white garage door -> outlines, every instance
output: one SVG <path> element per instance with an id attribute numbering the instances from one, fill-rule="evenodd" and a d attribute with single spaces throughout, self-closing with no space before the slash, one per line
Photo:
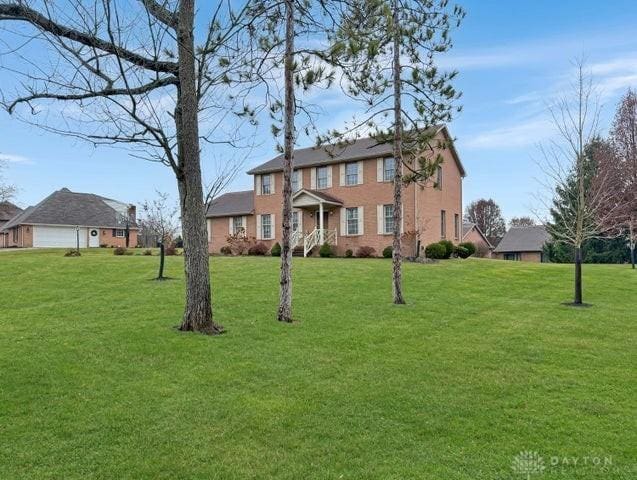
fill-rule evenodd
<path id="1" fill-rule="evenodd" d="M 33 233 L 33 247 L 39 247 L 75 248 L 77 243 L 75 227 L 34 226 Z M 80 228 L 79 234 L 80 240 L 80 248 L 85 248 L 87 245 L 87 228 Z"/>

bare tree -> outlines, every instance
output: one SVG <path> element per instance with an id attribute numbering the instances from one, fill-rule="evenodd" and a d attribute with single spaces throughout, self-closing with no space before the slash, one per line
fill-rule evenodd
<path id="1" fill-rule="evenodd" d="M 613 229 L 616 210 L 615 193 L 613 189 L 613 181 L 608 174 L 608 170 L 598 168 L 595 151 L 599 142 L 598 137 L 599 104 L 591 75 L 586 72 L 584 62 L 575 62 L 576 74 L 570 93 L 559 99 L 549 110 L 558 139 L 541 147 L 543 158 L 542 168 L 547 178 L 547 185 L 554 188 L 550 200 L 542 199 L 546 208 L 551 212 L 552 221 L 546 223 L 547 229 L 555 241 L 572 246 L 575 252 L 574 306 L 583 306 L 582 283 L 582 245 L 588 240 L 601 237 Z"/>
<path id="2" fill-rule="evenodd" d="M 124 0 L 105 0 L 57 2 L 50 0 L 0 0 L 0 20 L 6 52 L 14 60 L 8 70 L 13 74 L 15 91 L 2 87 L 2 102 L 9 113 L 19 115 L 21 106 L 27 109 L 22 119 L 50 131 L 86 140 L 94 144 L 123 145 L 132 150 L 132 155 L 166 165 L 172 169 L 177 181 L 183 230 L 186 285 L 186 303 L 180 330 L 217 334 L 224 330 L 213 321 L 200 155 L 201 145 L 236 145 L 242 140 L 237 125 L 227 126 L 229 117 L 236 112 L 241 122 L 250 122 L 253 114 L 241 99 L 241 75 L 236 66 L 241 64 L 238 34 L 247 26 L 242 22 L 245 6 L 232 13 L 229 4 L 221 1 L 210 4 L 212 11 L 200 44 L 195 45 L 195 0 L 143 0 L 131 3 Z M 35 54 L 37 46 L 47 53 L 49 61 L 41 61 Z"/>
<path id="3" fill-rule="evenodd" d="M 4 202 L 7 201 L 12 200 L 15 195 L 17 190 L 16 186 L 9 183 L 4 179 L 3 171 L 6 167 L 6 163 L 0 159 L 0 202 Z"/>
<path id="4" fill-rule="evenodd" d="M 499 205 L 492 199 L 478 199 L 470 203 L 465 210 L 465 218 L 467 222 L 475 223 L 487 238 L 492 245 L 497 245 L 506 232 L 506 224 L 501 212 Z"/>
<path id="5" fill-rule="evenodd" d="M 528 216 L 522 216 L 520 217 L 514 217 L 510 219 L 509 224 L 509 228 L 516 227 L 531 227 L 536 225 L 536 223 L 534 219 Z"/>
<path id="6" fill-rule="evenodd" d="M 145 201 L 142 205 L 143 217 L 140 221 L 144 232 L 148 231 L 153 233 L 159 241 L 160 247 L 160 265 L 157 280 L 164 280 L 165 249 L 165 245 L 173 240 L 178 230 L 178 208 L 171 203 L 169 195 L 158 191 L 157 198 L 150 201 Z"/>

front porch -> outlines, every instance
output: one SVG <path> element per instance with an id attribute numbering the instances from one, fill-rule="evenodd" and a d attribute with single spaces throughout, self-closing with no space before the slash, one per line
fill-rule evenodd
<path id="1" fill-rule="evenodd" d="M 301 189 L 293 195 L 293 208 L 310 213 L 314 221 L 313 229 L 309 230 L 304 233 L 302 226 L 298 224 L 293 225 L 293 232 L 291 236 L 291 248 L 300 254 L 301 248 L 304 257 L 311 253 L 314 248 L 325 243 L 336 246 L 338 241 L 338 231 L 336 227 L 331 228 L 330 223 L 330 217 L 336 211 L 342 207 L 343 203 L 338 199 L 324 193 L 306 189 Z"/>

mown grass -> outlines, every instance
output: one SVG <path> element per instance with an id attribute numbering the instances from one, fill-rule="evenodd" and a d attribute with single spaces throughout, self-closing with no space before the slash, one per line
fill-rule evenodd
<path id="1" fill-rule="evenodd" d="M 389 260 L 294 259 L 295 325 L 281 325 L 274 320 L 278 295 L 278 258 L 212 258 L 215 316 L 229 331 L 219 338 L 180 333 L 172 327 L 179 323 L 183 299 L 182 258 L 167 258 L 167 274 L 176 280 L 153 282 L 158 257 L 115 257 L 107 250 L 65 259 L 60 251 L 0 252 L 0 478 L 297 479 L 524 479 L 510 467 L 519 451 L 536 451 L 544 458 L 546 470 L 535 478 L 597 478 L 630 479 L 637 478 L 636 273 L 623 266 L 585 266 L 585 295 L 592 308 L 576 309 L 560 304 L 571 298 L 571 267 L 474 260 L 444 262 L 434 265 L 404 265 L 406 307 L 390 304 Z M 593 465 L 593 457 L 601 458 L 605 466 Z"/>

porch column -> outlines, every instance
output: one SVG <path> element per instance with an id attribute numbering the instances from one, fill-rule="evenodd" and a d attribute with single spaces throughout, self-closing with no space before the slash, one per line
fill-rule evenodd
<path id="1" fill-rule="evenodd" d="M 323 245 L 324 241 L 324 222 L 323 215 L 324 211 L 323 208 L 323 204 L 321 201 L 319 204 L 319 229 L 320 227 L 319 237 L 320 245 Z"/>

